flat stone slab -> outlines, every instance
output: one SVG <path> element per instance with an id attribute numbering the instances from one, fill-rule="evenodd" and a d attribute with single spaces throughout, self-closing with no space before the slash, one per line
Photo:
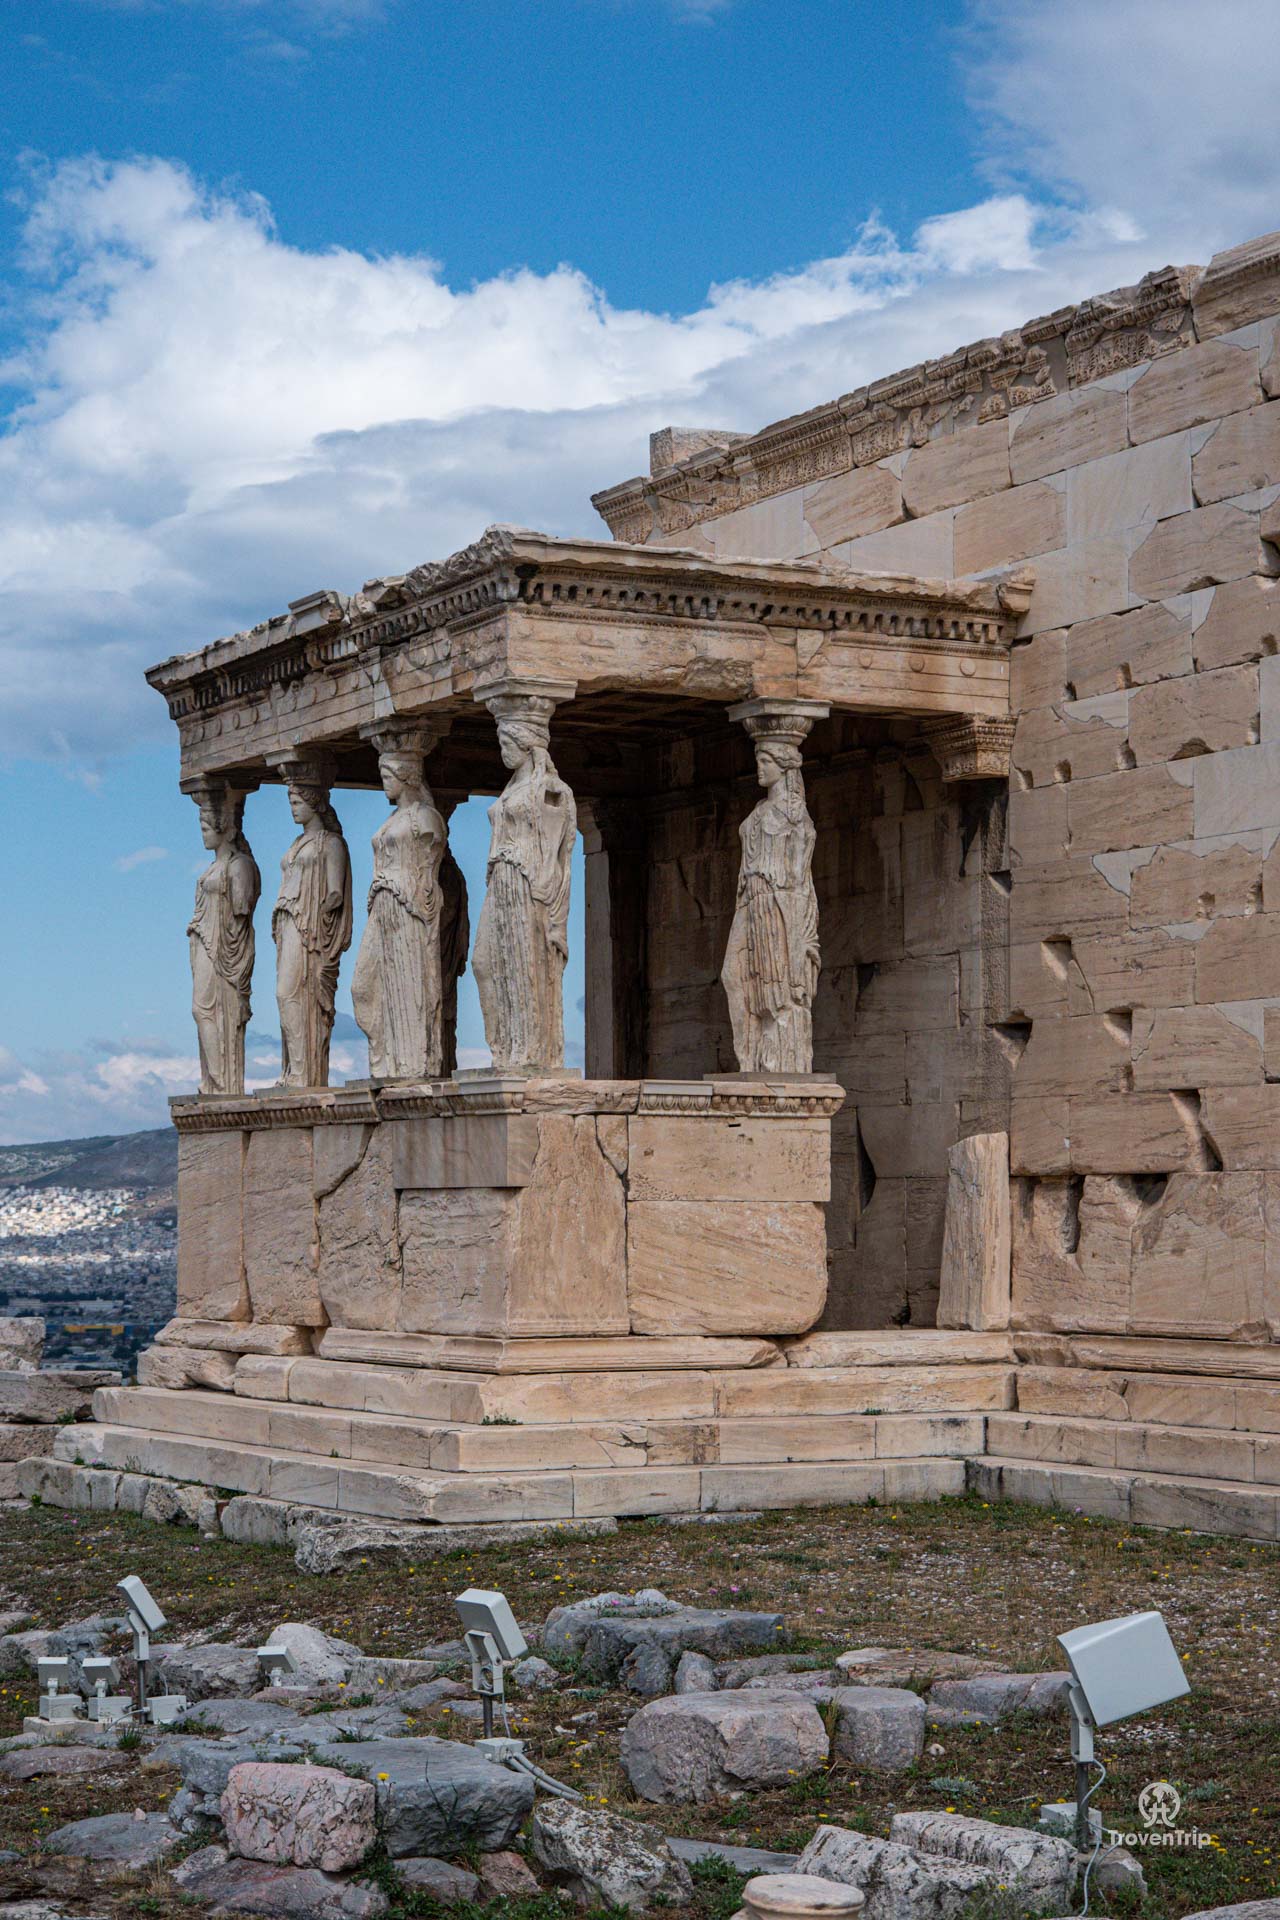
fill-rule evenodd
<path id="1" fill-rule="evenodd" d="M 105 1748 L 85 1746 L 54 1746 L 43 1748 L 33 1748 L 7 1753 L 0 1758 L 0 1778 L 16 1781 L 24 1781 L 42 1777 L 72 1777 L 118 1770 L 124 1764 L 123 1755 Z"/>
<path id="2" fill-rule="evenodd" d="M 534 1857 L 556 1884 L 565 1886 L 582 1905 L 595 1904 L 641 1912 L 654 1905 L 679 1906 L 693 1899 L 693 1883 L 686 1864 L 676 1856 L 657 1828 L 599 1810 L 548 1797 L 539 1805 L 532 1824 L 531 1849 Z"/>
<path id="3" fill-rule="evenodd" d="M 978 1713 L 992 1723 L 1019 1712 L 1038 1717 L 1066 1711 L 1070 1682 L 1069 1673 L 1015 1674 L 989 1672 L 971 1677 L 937 1681 L 930 1689 L 928 1699 L 931 1708 L 944 1707 Z"/>
<path id="4" fill-rule="evenodd" d="M 342 1770 L 355 1769 L 374 1783 L 379 1827 L 393 1856 L 446 1855 L 473 1847 L 492 1852 L 510 1845 L 534 1802 L 533 1779 L 492 1764 L 466 1744 L 427 1737 L 363 1742 L 316 1744 L 317 1761 Z"/>
<path id="5" fill-rule="evenodd" d="M 1076 1879 L 1077 1863 L 1074 1845 L 1065 1838 L 945 1812 L 911 1811 L 893 1816 L 889 1839 L 930 1857 L 937 1856 L 993 1871 L 999 1882 L 1013 1889 L 1021 1899 L 1030 1900 L 1043 1912 L 1070 1905 Z"/>
<path id="6" fill-rule="evenodd" d="M 676 1662 L 685 1651 L 702 1653 L 714 1662 L 776 1646 L 784 1625 L 782 1614 L 682 1609 L 654 1618 L 599 1617 L 588 1627 L 582 1649 L 582 1670 L 609 1683 L 620 1683 L 651 1698 L 671 1690 Z"/>
<path id="7" fill-rule="evenodd" d="M 673 1853 L 689 1865 L 705 1859 L 720 1859 L 739 1872 L 746 1875 L 785 1873 L 794 1871 L 800 1856 L 750 1847 L 742 1847 L 677 1836 L 667 1836 L 667 1843 Z"/>
<path id="8" fill-rule="evenodd" d="M 480 1893 L 479 1877 L 465 1868 L 430 1856 L 405 1858 L 398 1861 L 397 1870 L 402 1881 L 409 1888 L 427 1893 L 443 1903 L 450 1904 L 474 1901 Z"/>
<path id="9" fill-rule="evenodd" d="M 212 1907 L 214 1914 L 249 1913 L 268 1916 L 270 1920 L 378 1920 L 388 1909 L 388 1899 L 376 1886 L 360 1881 L 337 1878 L 313 1868 L 274 1865 L 231 1857 L 222 1846 L 211 1846 L 189 1856 L 171 1876 L 186 1894 Z"/>
<path id="10" fill-rule="evenodd" d="M 822 1719 L 812 1701 L 801 1696 L 757 1694 L 744 1691 L 686 1694 L 652 1701 L 633 1716 L 620 1739 L 620 1758 L 634 1788 L 643 1798 L 657 1802 L 701 1801 L 744 1786 L 775 1786 L 812 1772 L 826 1763 L 830 1747 Z"/>
<path id="11" fill-rule="evenodd" d="M 865 1647 L 850 1650 L 838 1656 L 835 1664 L 842 1674 L 841 1684 L 870 1684 L 896 1687 L 931 1684 L 940 1680 L 998 1673 L 987 1658 L 940 1650 L 901 1648 Z"/>
<path id="12" fill-rule="evenodd" d="M 943 1860 L 925 1859 L 901 1844 L 834 1826 L 819 1826 L 801 1855 L 796 1870 L 858 1888 L 866 1897 L 866 1920 L 957 1920 L 974 1897 L 997 1890 L 998 1880 L 990 1870 Z"/>
<path id="13" fill-rule="evenodd" d="M 262 1673 L 255 1650 L 216 1642 L 173 1651 L 160 1665 L 159 1673 L 166 1691 L 184 1694 L 193 1703 L 216 1697 L 248 1697 L 262 1687 Z"/>
<path id="14" fill-rule="evenodd" d="M 47 1835 L 42 1842 L 44 1851 L 99 1862 L 107 1862 L 130 1868 L 140 1868 L 161 1860 L 181 1843 L 179 1834 L 164 1813 L 148 1813 L 139 1818 L 131 1813 L 123 1812 L 98 1816 L 72 1823 Z"/>

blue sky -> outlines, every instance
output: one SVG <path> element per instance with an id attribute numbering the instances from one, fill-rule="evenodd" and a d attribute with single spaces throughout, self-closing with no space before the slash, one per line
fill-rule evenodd
<path id="1" fill-rule="evenodd" d="M 648 431 L 672 420 L 750 428 L 1034 314 L 1280 224 L 1280 117 L 1275 114 L 1274 14 L 1263 0 L 1219 0 L 1208 37 L 1202 0 L 966 0 L 893 8 L 835 0 L 0 0 L 0 879 L 8 909 L 0 939 L 0 1141 L 159 1124 L 166 1093 L 189 1085 L 194 1053 L 183 933 L 201 853 L 194 809 L 176 793 L 176 749 L 163 704 L 140 679 L 149 661 L 239 627 L 322 584 L 345 588 L 462 545 L 494 518 L 599 534 L 588 492 L 643 468 Z M 265 877 L 254 1031 L 275 1031 L 267 906 L 290 829 L 280 795 L 256 796 L 249 828 Z M 341 798 L 361 892 L 378 799 Z M 482 806 L 454 817 L 458 855 L 478 888 L 486 839 Z M 463 1044 L 483 1047 L 474 998 L 465 996 Z"/>

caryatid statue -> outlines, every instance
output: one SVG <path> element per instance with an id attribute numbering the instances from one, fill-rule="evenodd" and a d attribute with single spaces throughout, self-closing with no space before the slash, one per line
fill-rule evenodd
<path id="1" fill-rule="evenodd" d="M 368 1039 L 370 1075 L 376 1080 L 417 1080 L 438 1077 L 442 1069 L 442 895 L 440 871 L 447 844 L 446 824 L 428 789 L 423 760 L 438 736 L 422 727 L 399 726 L 375 734 L 382 783 L 393 810 L 373 837 L 374 871 L 368 901 L 368 915 L 351 984 L 355 1016 Z"/>
<path id="2" fill-rule="evenodd" d="M 807 808 L 803 779 L 801 746 L 814 721 L 828 710 L 821 703 L 757 699 L 730 710 L 730 718 L 743 720 L 754 742 L 758 781 L 767 791 L 740 828 L 741 858 L 735 908 L 721 978 L 727 995 L 737 1064 L 743 1073 L 802 1075 L 812 1073 L 812 1006 L 820 968 L 817 899 L 811 872 L 816 833 Z"/>
<path id="3" fill-rule="evenodd" d="M 317 756 L 290 760 L 283 768 L 291 812 L 300 832 L 283 857 L 281 885 L 271 921 L 277 952 L 277 998 L 282 1038 L 281 1086 L 316 1087 L 328 1084 L 329 1056 L 339 966 L 352 934 L 352 892 L 348 849 L 330 799 L 331 780 L 325 762 Z"/>
<path id="4" fill-rule="evenodd" d="M 199 806 L 202 840 L 214 858 L 197 880 L 194 911 L 188 929 L 192 982 L 192 1011 L 198 1033 L 201 1093 L 217 1095 L 241 1095 L 244 1091 L 245 1035 L 251 1012 L 250 994 L 255 953 L 253 917 L 261 889 L 260 873 L 241 828 L 247 791 L 220 780 L 202 780 L 190 789 Z"/>
<path id="5" fill-rule="evenodd" d="M 485 701 L 497 721 L 502 762 L 512 777 L 490 809 L 491 835 L 486 888 L 472 962 L 488 1042 L 497 1072 L 563 1066 L 564 1051 L 562 988 L 566 961 L 571 857 L 577 830 L 574 795 L 558 775 L 549 755 L 549 723 L 556 702 L 572 690 L 563 686 L 546 693 L 524 687 L 491 694 Z"/>

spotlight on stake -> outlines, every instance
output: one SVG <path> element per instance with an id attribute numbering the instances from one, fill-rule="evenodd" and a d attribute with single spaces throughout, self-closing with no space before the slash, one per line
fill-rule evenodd
<path id="1" fill-rule="evenodd" d="M 70 1687 L 71 1675 L 71 1662 L 69 1658 L 49 1656 L 37 1659 L 37 1669 L 40 1693 L 39 1702 L 39 1717 L 42 1721 L 54 1723 L 71 1721 L 82 1717 L 80 1695 L 71 1691 L 59 1692 L 59 1684 Z"/>
<path id="2" fill-rule="evenodd" d="M 161 1695 L 149 1699 L 148 1686 L 151 1636 L 166 1627 L 166 1617 L 139 1576 L 127 1576 L 116 1585 L 125 1600 L 128 1623 L 133 1636 L 136 1667 L 135 1709 L 139 1719 L 148 1719 L 155 1725 L 171 1725 L 187 1707 L 184 1695 Z"/>
<path id="3" fill-rule="evenodd" d="M 512 1734 L 505 1699 L 505 1669 L 529 1650 L 505 1596 L 495 1591 L 467 1589 L 454 1600 L 463 1628 L 463 1641 L 471 1660 L 472 1688 L 483 1704 L 483 1736 L 474 1746 L 492 1762 L 529 1774 L 549 1792 L 571 1800 L 581 1800 L 581 1793 L 549 1776 L 526 1756 L 523 1741 Z M 504 1735 L 494 1736 L 495 1701 L 501 1713 Z"/>
<path id="4" fill-rule="evenodd" d="M 270 1686 L 281 1686 L 285 1684 L 285 1676 L 296 1672 L 298 1663 L 290 1648 L 282 1644 L 267 1644 L 257 1649 L 257 1658 Z"/>

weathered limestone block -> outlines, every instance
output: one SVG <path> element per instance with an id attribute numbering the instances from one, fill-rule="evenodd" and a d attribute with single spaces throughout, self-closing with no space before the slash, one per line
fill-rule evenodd
<path id="1" fill-rule="evenodd" d="M 651 1114 L 633 1114 L 628 1122 L 628 1200 L 745 1201 L 751 1200 L 824 1201 L 830 1197 L 830 1122 L 825 1118 L 776 1118 Z"/>
<path id="2" fill-rule="evenodd" d="M 1215 922 L 1196 947 L 1196 999 L 1201 1002 L 1233 1002 L 1258 1000 L 1280 995 L 1280 954 L 1276 950 L 1280 914 L 1256 913 Z M 1198 1084 L 1220 1078 L 1213 1073 L 1201 1075 Z"/>
<path id="3" fill-rule="evenodd" d="M 39 1368 L 43 1352 L 45 1337 L 45 1320 L 34 1316 L 0 1317 L 0 1368 L 17 1371 L 31 1371 Z"/>
<path id="4" fill-rule="evenodd" d="M 1257 668 L 1248 663 L 1216 671 L 1198 673 L 1133 691 L 1129 709 L 1129 743 L 1138 763 L 1176 760 L 1253 743 L 1258 739 L 1259 695 Z M 1150 833 L 1148 841 L 1182 836 Z M 1125 844 L 1143 844 L 1139 838 Z"/>
<path id="5" fill-rule="evenodd" d="M 984 1894 L 992 1894 L 997 1886 L 996 1875 L 988 1869 L 923 1857 L 905 1845 L 839 1827 L 820 1825 L 799 1858 L 798 1871 L 860 1889 L 866 1897 L 868 1920 L 950 1920 Z"/>
<path id="6" fill-rule="evenodd" d="M 1014 484 L 1040 478 L 1123 449 L 1128 445 L 1126 395 L 1091 385 L 1054 396 L 1029 408 L 1013 429 L 1010 454 Z"/>
<path id="7" fill-rule="evenodd" d="M 1189 511 L 1192 506 L 1190 442 L 1186 434 L 1167 437 L 1147 445 L 1132 447 L 1073 468 L 1066 477 L 1069 543 L 1074 547 L 1114 535 L 1117 531 L 1145 527 L 1174 514 Z"/>
<path id="8" fill-rule="evenodd" d="M 1010 710 L 1015 715 L 1032 708 L 1048 705 L 1068 697 L 1066 659 L 1067 629 L 1039 633 L 1025 640 L 1016 637 L 1010 652 Z"/>
<path id="9" fill-rule="evenodd" d="M 1138 1090 L 1165 1088 L 1197 1088 L 1203 1085 L 1252 1085 L 1262 1081 L 1262 1049 L 1257 1038 L 1214 1006 L 1203 1006 L 1135 1011 L 1132 1017 L 1132 1054 L 1133 1086 Z M 1252 924 L 1252 920 L 1223 922 L 1225 928 Z"/>
<path id="10" fill-rule="evenodd" d="M 1221 1159 L 1224 1171 L 1280 1170 L 1280 1085 L 1271 1082 L 1247 1087 L 1207 1088 L 1202 1091 L 1202 1120 L 1204 1129 Z"/>
<path id="11" fill-rule="evenodd" d="M 940 1857 L 993 1871 L 1001 1885 L 1012 1890 L 1030 1910 L 1048 1914 L 1059 1913 L 1071 1904 L 1078 1870 L 1074 1845 L 1067 1839 L 954 1814 L 922 1811 L 895 1814 L 890 1828 L 890 1839 L 929 1857 Z"/>
<path id="12" fill-rule="evenodd" d="M 1192 302 L 1197 334 L 1202 341 L 1274 314 L 1280 304 L 1280 236 L 1271 232 L 1215 255 L 1193 291 Z"/>
<path id="13" fill-rule="evenodd" d="M 641 1333 L 801 1333 L 816 1323 L 826 1302 L 826 1221 L 821 1206 L 811 1202 L 636 1201 L 627 1207 L 627 1294 L 632 1332 Z"/>
<path id="14" fill-rule="evenodd" d="M 1259 572 L 1216 586 L 1208 598 L 1208 605 L 1195 620 L 1192 643 L 1196 664 L 1202 671 L 1246 661 L 1256 661 L 1280 649 L 1280 581 Z"/>
<path id="15" fill-rule="evenodd" d="M 1072 960 L 1079 971 L 1087 997 L 1081 1010 L 1090 1008 L 1115 1009 L 1118 1014 L 1135 1007 L 1183 1007 L 1194 998 L 1194 946 L 1187 941 L 1171 937 L 1161 930 L 1083 939 L 1072 942 Z"/>
<path id="16" fill-rule="evenodd" d="M 511 1188 L 526 1186 L 532 1176 L 539 1140 L 537 1115 L 497 1113 L 426 1117 L 394 1122 L 384 1129 L 393 1138 L 393 1183 L 398 1190 L 425 1190 L 462 1187 Z"/>
<path id="17" fill-rule="evenodd" d="M 1191 608 L 1184 603 L 1179 609 L 1158 600 L 1146 606 L 1077 623 L 1068 630 L 1065 646 L 1065 673 L 1080 700 L 1187 674 L 1192 671 Z"/>
<path id="18" fill-rule="evenodd" d="M 581 1904 L 642 1911 L 655 1906 L 685 1905 L 693 1898 L 693 1884 L 687 1867 L 674 1854 L 657 1828 L 596 1809 L 572 1805 L 562 1800 L 545 1799 L 535 1813 L 531 1835 L 533 1858 L 551 1875 L 554 1882 L 567 1887 Z"/>
<path id="19" fill-rule="evenodd" d="M 1201 919 L 1246 915 L 1256 911 L 1262 879 L 1261 853 L 1237 841 L 1158 847 L 1152 860 L 1134 870 L 1130 894 L 1130 922 L 1135 927 L 1167 926 Z"/>
<path id="20" fill-rule="evenodd" d="M 1128 716 L 1128 692 L 1123 690 L 1090 698 L 1064 701 L 1054 706 L 1025 713 L 1019 717 L 1011 757 L 1013 770 L 1028 777 L 1036 788 L 1046 787 L 1057 781 L 1089 779 L 1112 773 L 1121 768 Z"/>
<path id="21" fill-rule="evenodd" d="M 1070 857 L 1020 874 L 1010 897 L 1010 936 L 1014 942 L 1057 940 L 1068 934 L 1075 940 L 1127 928 L 1127 896 L 1110 883 L 1087 857 Z"/>
<path id="22" fill-rule="evenodd" d="M 353 1779 L 330 1768 L 266 1762 L 245 1762 L 233 1768 L 220 1803 L 229 1848 L 238 1856 L 272 1863 L 319 1868 L 322 1872 L 341 1873 L 360 1865 L 375 1844 L 375 1791 L 371 1782 Z"/>
<path id="23" fill-rule="evenodd" d="M 1158 524 L 1133 553 L 1129 573 L 1130 591 L 1146 599 L 1159 599 L 1255 574 L 1275 571 L 1260 540 L 1258 515 L 1230 505 L 1216 504 L 1173 517 Z"/>
<path id="24" fill-rule="evenodd" d="M 331 1326 L 386 1330 L 398 1324 L 402 1269 L 395 1188 L 392 1177 L 392 1144 L 383 1126 L 323 1126 L 314 1131 L 314 1179 L 318 1249 L 317 1286 Z"/>
<path id="25" fill-rule="evenodd" d="M 178 1136 L 178 1239 L 177 1292 L 178 1314 L 195 1319 L 242 1321 L 249 1319 L 249 1300 L 244 1273 L 242 1180 L 247 1136 L 238 1132 L 216 1132 Z"/>
<path id="26" fill-rule="evenodd" d="M 1172 1175 L 1162 1197 L 1145 1211 L 1134 1234 L 1132 1328 L 1137 1333 L 1207 1335 L 1218 1338 L 1265 1337 L 1268 1321 L 1276 1319 L 1275 1285 L 1268 1273 L 1264 1175 L 1257 1173 L 1180 1173 Z"/>
<path id="27" fill-rule="evenodd" d="M 1096 538 L 1037 557 L 1034 564 L 1035 583 L 1025 621 L 1028 633 L 1060 627 L 1122 610 L 1132 604 L 1128 578 L 1130 555 L 1141 534 L 1135 529 L 1125 529 L 1111 536 Z"/>
<path id="28" fill-rule="evenodd" d="M 1066 497 L 1058 488 L 1039 483 L 1016 487 L 963 506 L 957 513 L 954 528 L 955 551 L 954 560 L 957 576 L 975 574 L 1060 548 L 1066 543 Z"/>
<path id="29" fill-rule="evenodd" d="M 1179 780 L 1162 764 L 1115 772 L 1102 777 L 1071 781 L 1067 789 L 1067 812 L 1072 846 L 1094 854 L 1190 837 L 1194 830 L 1194 800 L 1190 784 Z M 1145 690 L 1152 695 L 1163 694 L 1164 687 Z M 1183 683 L 1166 683 L 1173 688 Z"/>
<path id="30" fill-rule="evenodd" d="M 601 1144 L 595 1115 L 539 1114 L 539 1149 L 528 1186 L 510 1190 L 472 1188 L 403 1194 L 400 1204 L 400 1230 L 405 1253 L 401 1329 L 408 1332 L 511 1334 L 598 1334 L 628 1331 L 623 1183 Z"/>
<path id="31" fill-rule="evenodd" d="M 392 1857 L 455 1852 L 470 1844 L 490 1853 L 510 1845 L 534 1802 L 533 1780 L 492 1764 L 463 1743 L 427 1737 L 330 1744 L 317 1747 L 317 1758 L 322 1765 L 354 1769 L 374 1779 L 379 1825 Z"/>
<path id="32" fill-rule="evenodd" d="M 1008 1134 L 990 1133 L 971 1136 L 952 1147 L 948 1156 L 948 1179 L 937 1325 L 986 1331 L 1009 1325 L 1011 1240 Z"/>
<path id="33" fill-rule="evenodd" d="M 640 1797 L 657 1802 L 701 1801 L 743 1786 L 777 1786 L 815 1771 L 826 1762 L 830 1745 L 820 1715 L 812 1702 L 801 1697 L 733 1691 L 702 1695 L 680 1695 L 652 1701 L 633 1716 L 622 1736 L 619 1755 L 630 1782 Z"/>
<path id="34" fill-rule="evenodd" d="M 137 1378 L 140 1386 L 176 1389 L 201 1388 L 230 1392 L 234 1390 L 237 1360 L 234 1354 L 216 1350 L 154 1345 L 138 1355 Z"/>
<path id="35" fill-rule="evenodd" d="M 244 1169 L 244 1248 L 246 1277 L 255 1322 L 314 1327 L 324 1325 L 325 1314 L 316 1279 L 316 1233 L 313 1188 L 312 1130 L 302 1126 L 253 1131 L 249 1136 Z"/>
<path id="36" fill-rule="evenodd" d="M 15 1370 L 0 1370 L 0 1420 L 10 1423 L 43 1425 L 90 1418 L 92 1393 L 99 1387 L 119 1384 L 120 1374 L 107 1371 L 44 1370 L 40 1372 Z"/>
<path id="37" fill-rule="evenodd" d="M 28 1423 L 0 1421 L 0 1464 L 9 1465 L 30 1457 L 51 1455 L 58 1430 L 57 1426 L 39 1426 Z"/>
<path id="38" fill-rule="evenodd" d="M 1103 1015 L 1092 1015 L 1078 1018 L 1035 1021 L 1029 1041 L 1015 1069 L 1014 1086 L 1018 1097 L 1082 1094 L 1096 1095 L 1123 1090 L 1128 1062 L 1128 1047 L 1125 1035 Z"/>
<path id="39" fill-rule="evenodd" d="M 1009 430 L 1007 420 L 996 420 L 986 425 L 966 429 L 963 433 L 916 448 L 908 455 L 903 477 L 903 498 L 909 514 L 919 518 L 1010 486 Z"/>
<path id="40" fill-rule="evenodd" d="M 1069 1170 L 1074 1173 L 1106 1174 L 1121 1166 L 1131 1175 L 1152 1174 L 1205 1165 L 1205 1150 L 1194 1105 L 1195 1095 L 1132 1092 L 1097 1098 L 1074 1098 L 1069 1102 L 1067 1126 Z"/>
<path id="41" fill-rule="evenodd" d="M 1274 484 L 1280 472 L 1280 407 L 1272 402 L 1222 420 L 1196 455 L 1192 466 L 1197 501 L 1202 505 L 1238 497 Z"/>
<path id="42" fill-rule="evenodd" d="M 156 1336 L 157 1344 L 217 1350 L 248 1356 L 291 1356 L 311 1353 L 312 1334 L 307 1327 L 289 1325 L 199 1321 L 175 1317 Z"/>
<path id="43" fill-rule="evenodd" d="M 877 465 L 869 467 L 855 468 L 805 488 L 803 495 L 803 518 L 819 550 L 828 549 L 845 540 L 882 530 L 904 519 L 901 482 L 889 466 Z"/>
<path id="44" fill-rule="evenodd" d="M 1084 1180 L 1029 1180 L 1016 1183 L 1013 1208 L 1012 1323 L 1015 1327 L 1123 1332 L 1128 1329 L 1133 1225 L 1141 1212 L 1141 1201 L 1131 1182 L 1116 1178 L 1090 1177 Z"/>
<path id="45" fill-rule="evenodd" d="M 1136 380 L 1129 393 L 1129 432 L 1135 446 L 1255 406 L 1262 399 L 1256 350 L 1221 340 L 1195 345 L 1155 360 Z"/>

